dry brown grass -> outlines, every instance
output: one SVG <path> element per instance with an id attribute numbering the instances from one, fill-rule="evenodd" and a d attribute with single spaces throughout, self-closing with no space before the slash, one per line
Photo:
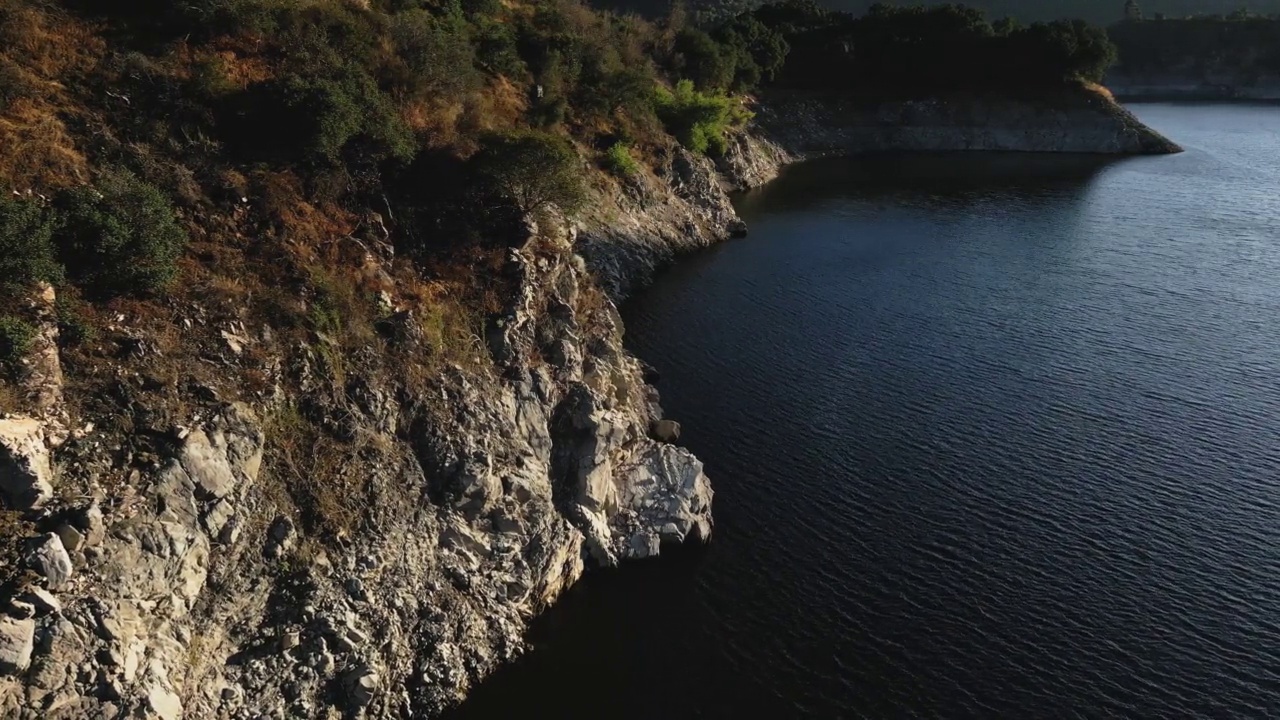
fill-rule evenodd
<path id="1" fill-rule="evenodd" d="M 0 184 L 19 189 L 51 190 L 82 182 L 88 177 L 88 166 L 66 125 L 66 120 L 76 114 L 77 109 L 66 93 L 67 85 L 92 68 L 102 57 L 106 47 L 92 27 L 65 14 L 17 0 L 0 0 L 0 47 L 4 48 L 5 60 L 23 81 L 26 92 L 0 114 Z"/>
<path id="2" fill-rule="evenodd" d="M 20 409 L 20 397 L 16 389 L 5 381 L 0 380 L 0 414 L 18 412 Z"/>
<path id="3" fill-rule="evenodd" d="M 212 74 L 218 89 L 226 91 L 243 90 L 251 85 L 271 80 L 277 73 L 276 63 L 261 54 L 261 48 L 243 38 L 229 37 L 219 37 L 209 47 L 195 47 L 183 43 L 174 48 L 170 57 L 175 61 L 176 76 L 190 80 L 196 72 Z"/>
<path id="4" fill-rule="evenodd" d="M 272 233 L 306 257 L 307 249 L 350 235 L 359 223 L 351 213 L 332 205 L 323 208 L 309 200 L 298 177 L 291 172 L 263 170 L 253 174 L 250 180 L 251 200 L 268 223 Z"/>
<path id="5" fill-rule="evenodd" d="M 47 7 L 38 7 L 24 0 L 0 0 L 0 39 L 6 54 L 38 77 L 50 81 L 58 81 L 64 73 L 88 70 L 99 60 L 106 46 L 94 27 L 65 13 L 55 11 Z"/>
<path id="6" fill-rule="evenodd" d="M 1084 88 L 1102 97 L 1110 102 L 1115 102 L 1115 98 L 1110 89 L 1100 84 L 1091 82 L 1086 82 L 1082 84 Z"/>
<path id="7" fill-rule="evenodd" d="M 267 440 L 264 471 L 266 484 L 277 486 L 271 494 L 278 504 L 288 503 L 299 510 L 308 529 L 326 536 L 342 538 L 351 534 L 361 522 L 363 505 L 361 482 L 367 475 L 367 469 L 359 466 L 355 449 L 330 437 L 312 423 L 295 405 L 287 404 L 275 409 L 267 418 L 265 433 Z"/>
<path id="8" fill-rule="evenodd" d="M 474 106 L 471 110 L 477 117 L 474 122 L 481 129 L 490 130 L 515 127 L 522 121 L 528 109 L 528 97 L 526 91 L 503 76 L 499 76 L 491 81 L 484 92 L 480 94 Z"/>
<path id="9" fill-rule="evenodd" d="M 81 183 L 88 179 L 88 164 L 52 103 L 23 97 L 15 102 L 0 119 L 0 182 L 14 189 L 22 190 L 33 189 L 44 192 Z"/>

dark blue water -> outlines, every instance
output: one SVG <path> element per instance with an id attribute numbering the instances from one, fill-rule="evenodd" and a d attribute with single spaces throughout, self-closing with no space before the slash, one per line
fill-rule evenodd
<path id="1" fill-rule="evenodd" d="M 630 346 L 661 370 L 664 404 L 715 481 L 717 534 L 711 546 L 592 578 L 575 589 L 537 628 L 536 651 L 477 690 L 463 717 L 660 718 L 1269 717 L 1280 710 L 1280 107 L 1148 105 L 1135 108 L 1141 117 L 1189 149 L 1182 156 L 1115 161 L 1018 156 L 942 156 L 814 163 L 740 200 L 753 234 L 681 263 L 631 303 L 626 312 Z"/>

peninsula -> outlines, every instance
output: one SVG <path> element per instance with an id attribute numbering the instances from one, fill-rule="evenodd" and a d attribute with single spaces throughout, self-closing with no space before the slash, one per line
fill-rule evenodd
<path id="1" fill-rule="evenodd" d="M 595 10 L 574 0 L 140 0 L 121 2 L 0 0 L 0 574 L 0 714 L 7 718 L 431 717 L 460 702 L 479 679 L 523 652 L 526 624 L 589 569 L 657 555 L 666 547 L 712 537 L 712 484 L 661 408 L 653 370 L 626 350 L 616 303 L 673 257 L 744 231 L 726 193 L 768 181 L 783 164 L 815 155 L 892 150 L 1005 150 L 1127 153 L 1174 152 L 1177 147 L 1133 119 L 1097 85 L 1114 55 L 1104 32 L 1084 23 L 990 24 L 976 10 L 876 8 L 859 18 L 792 1 L 701 28 L 676 14 L 657 23 Z"/>

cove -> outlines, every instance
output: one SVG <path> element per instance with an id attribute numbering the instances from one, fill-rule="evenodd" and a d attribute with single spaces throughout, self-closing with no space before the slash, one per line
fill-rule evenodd
<path id="1" fill-rule="evenodd" d="M 716 483 L 714 542 L 588 578 L 536 624 L 533 653 L 480 686 L 456 717 L 546 716 L 631 718 L 830 717 L 1266 716 L 1280 711 L 1280 527 L 1275 522 L 1280 447 L 1274 426 L 1280 406 L 1280 173 L 1275 169 L 1280 107 L 1141 104 L 1138 116 L 1188 149 L 1183 155 L 1107 162 L 1085 157 L 933 155 L 816 162 L 791 168 L 778 181 L 737 201 L 752 234 L 681 261 L 625 307 L 629 345 L 660 370 L 663 403 Z"/>

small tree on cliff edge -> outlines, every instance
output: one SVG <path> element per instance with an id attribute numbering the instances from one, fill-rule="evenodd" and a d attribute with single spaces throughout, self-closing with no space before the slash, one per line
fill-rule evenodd
<path id="1" fill-rule="evenodd" d="M 579 158 L 571 144 L 563 138 L 550 133 L 528 130 L 494 134 L 487 138 L 482 149 L 473 159 L 483 193 L 508 201 L 523 214 L 533 213 L 553 204 L 569 215 L 580 209 L 586 197 Z"/>

